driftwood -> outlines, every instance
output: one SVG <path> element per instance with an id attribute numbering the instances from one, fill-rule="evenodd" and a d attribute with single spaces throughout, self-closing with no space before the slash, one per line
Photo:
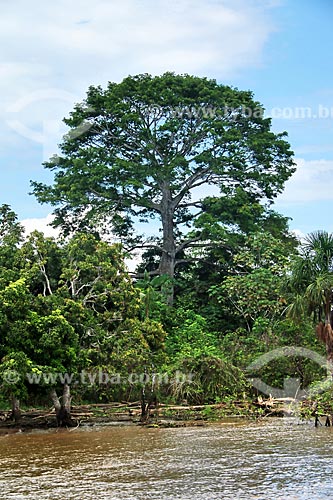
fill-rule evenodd
<path id="1" fill-rule="evenodd" d="M 256 401 L 241 400 L 229 402 L 224 402 L 208 405 L 199 404 L 193 405 L 169 405 L 160 403 L 156 406 L 152 405 L 149 409 L 149 418 L 142 422 L 142 402 L 118 402 L 78 405 L 71 407 L 71 423 L 72 427 L 80 425 L 89 425 L 112 422 L 142 424 L 159 424 L 167 426 L 173 423 L 178 426 L 191 424 L 198 425 L 209 419 L 209 414 L 211 410 L 216 418 L 230 417 L 251 415 L 257 417 L 281 416 L 295 413 L 295 405 L 300 402 L 292 398 L 271 398 L 264 399 L 259 396 Z M 57 418 L 57 410 L 56 406 L 42 410 L 33 409 L 22 412 L 19 424 L 10 419 L 10 411 L 0 413 L 0 427 L 9 428 L 17 427 L 24 428 L 45 428 L 59 426 L 59 422 Z M 323 415 L 317 416 L 316 425 L 323 425 L 320 421 Z M 311 407 L 312 415 L 316 416 L 316 409 Z M 333 421 L 330 416 L 329 422 L 333 425 Z"/>

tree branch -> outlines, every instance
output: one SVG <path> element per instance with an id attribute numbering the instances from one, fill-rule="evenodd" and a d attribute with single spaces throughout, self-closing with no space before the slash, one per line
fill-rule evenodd
<path id="1" fill-rule="evenodd" d="M 152 248 L 155 249 L 162 251 L 163 249 L 163 247 L 154 244 L 144 243 L 145 244 L 141 244 L 135 245 L 129 248 L 126 248 L 127 253 L 128 252 L 131 252 L 136 249 Z"/>
<path id="2" fill-rule="evenodd" d="M 176 196 L 174 197 L 173 202 L 173 207 L 176 208 L 182 199 L 189 191 L 195 187 L 197 187 L 207 182 L 207 179 L 202 179 L 200 182 L 196 183 L 196 180 L 201 178 L 207 173 L 211 170 L 211 167 L 205 167 L 207 168 L 202 168 L 193 173 L 193 174 L 184 181 L 184 186 Z"/>
<path id="3" fill-rule="evenodd" d="M 176 251 L 175 249 L 176 254 L 183 250 L 183 249 L 187 247 L 193 243 L 194 243 L 201 240 L 201 234 L 200 236 L 186 240 L 176 247 Z"/>

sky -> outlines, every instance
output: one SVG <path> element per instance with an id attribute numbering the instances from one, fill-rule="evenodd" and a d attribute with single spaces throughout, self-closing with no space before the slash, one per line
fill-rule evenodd
<path id="1" fill-rule="evenodd" d="M 47 225 L 52 219 L 50 206 L 40 204 L 30 194 L 30 180 L 52 182 L 51 173 L 43 168 L 43 162 L 57 152 L 57 146 L 66 130 L 62 120 L 71 110 L 74 104 L 83 100 L 89 85 L 106 86 L 108 81 L 119 82 L 130 74 L 149 73 L 155 75 L 170 71 L 214 78 L 220 83 L 255 92 L 253 96 L 265 106 L 267 116 L 272 116 L 272 127 L 275 132 L 287 131 L 298 169 L 286 184 L 285 191 L 277 198 L 274 209 L 291 218 L 289 227 L 302 235 L 321 228 L 333 233 L 330 205 L 333 200 L 333 72 L 331 61 L 333 50 L 333 3 L 329 0 L 108 0 L 82 0 L 47 2 L 40 0 L 0 0 L 0 140 L 0 203 L 9 204 L 28 230 L 43 229 L 47 235 L 52 232 Z"/>

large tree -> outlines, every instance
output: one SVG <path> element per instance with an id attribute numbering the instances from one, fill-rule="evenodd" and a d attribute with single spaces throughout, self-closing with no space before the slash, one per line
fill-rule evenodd
<path id="1" fill-rule="evenodd" d="M 178 255 L 184 261 L 184 252 L 193 245 L 204 244 L 200 230 L 189 238 L 186 227 L 191 227 L 204 208 L 204 198 L 213 192 L 208 190 L 209 186 L 217 187 L 222 198 L 230 197 L 241 187 L 256 200 L 271 201 L 283 188 L 284 183 L 294 171 L 292 156 L 285 132 L 276 134 L 271 131 L 271 120 L 263 116 L 264 110 L 261 104 L 253 99 L 253 93 L 222 85 L 213 80 L 186 75 L 165 74 L 156 78 L 146 74 L 126 78 L 120 83 L 109 83 L 106 89 L 91 86 L 84 101 L 76 106 L 65 122 L 71 129 L 60 145 L 60 154 L 51 158 L 44 166 L 54 172 L 54 183 L 50 186 L 32 181 L 33 191 L 39 201 L 55 205 L 55 223 L 68 233 L 86 226 L 96 227 L 96 221 L 107 223 L 111 232 L 121 238 L 128 248 L 153 246 L 160 255 L 158 273 L 173 277 Z M 137 221 L 151 223 L 152 219 L 158 220 L 161 227 L 161 237 L 157 237 L 157 227 L 152 230 L 153 239 L 147 240 L 134 232 Z"/>

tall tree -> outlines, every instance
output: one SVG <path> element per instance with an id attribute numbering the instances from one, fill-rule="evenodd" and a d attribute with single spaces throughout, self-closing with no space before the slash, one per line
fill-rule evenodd
<path id="1" fill-rule="evenodd" d="M 55 224 L 62 226 L 65 233 L 89 225 L 94 228 L 97 220 L 109 223 L 109 230 L 120 237 L 128 248 L 141 247 L 155 247 L 161 254 L 158 273 L 173 276 L 178 257 L 203 237 L 200 232 L 194 237 L 187 237 L 185 227 L 191 227 L 204 208 L 203 202 L 209 186 L 215 186 L 224 198 L 233 194 L 240 186 L 257 200 L 264 199 L 270 201 L 282 190 L 285 182 L 294 171 L 292 153 L 285 139 L 286 133 L 275 134 L 271 130 L 271 121 L 263 116 L 263 108 L 250 91 L 241 91 L 205 78 L 167 73 L 156 78 L 146 74 L 126 78 L 120 83 L 109 83 L 106 89 L 90 86 L 85 101 L 76 105 L 66 123 L 71 129 L 60 145 L 60 155 L 54 157 L 44 165 L 55 173 L 54 182 L 51 186 L 32 181 L 33 191 L 39 201 L 55 205 Z M 149 223 L 153 218 L 160 221 L 162 236 L 146 240 L 134 231 L 136 221 Z M 196 189 L 205 185 L 205 189 Z"/>

